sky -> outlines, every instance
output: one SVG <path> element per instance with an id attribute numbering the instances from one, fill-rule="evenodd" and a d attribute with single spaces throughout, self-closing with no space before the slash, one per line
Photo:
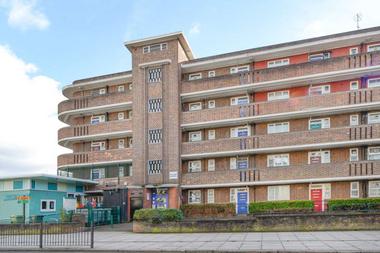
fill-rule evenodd
<path id="1" fill-rule="evenodd" d="M 59 153 L 71 152 L 57 145 L 57 130 L 65 125 L 57 120 L 57 104 L 65 99 L 61 93 L 62 87 L 77 79 L 127 70 L 131 68 L 131 55 L 122 44 L 126 41 L 178 31 L 184 32 L 196 57 L 201 57 L 301 39 L 347 31 L 356 29 L 355 14 L 361 13 L 360 28 L 380 26 L 380 1 L 376 0 L 254 0 L 197 0 L 189 1 L 167 0 L 77 0 L 73 1 L 61 0 L 0 0 L 0 112 L 2 119 L 0 126 L 0 176 L 33 173 L 56 173 L 56 158 Z"/>

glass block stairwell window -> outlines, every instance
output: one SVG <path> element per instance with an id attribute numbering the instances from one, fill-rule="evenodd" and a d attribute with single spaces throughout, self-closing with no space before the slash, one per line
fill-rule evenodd
<path id="1" fill-rule="evenodd" d="M 148 161 L 148 174 L 150 175 L 159 174 L 161 173 L 162 165 L 162 160 L 152 160 Z"/>
<path id="2" fill-rule="evenodd" d="M 161 80 L 161 68 L 152 68 L 154 69 L 149 69 L 148 72 L 148 82 L 151 83 L 160 82 Z"/>
<path id="3" fill-rule="evenodd" d="M 161 98 L 157 98 L 155 99 L 149 99 L 148 104 L 148 111 L 151 112 L 161 112 L 162 108 L 162 102 Z"/>

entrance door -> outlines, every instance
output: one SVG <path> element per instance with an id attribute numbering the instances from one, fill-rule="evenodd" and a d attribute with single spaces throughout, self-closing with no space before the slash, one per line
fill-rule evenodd
<path id="1" fill-rule="evenodd" d="M 314 201 L 314 211 L 318 212 L 322 212 L 324 208 L 323 203 L 323 192 L 322 188 L 317 188 L 319 189 L 311 189 L 310 192 L 311 200 Z"/>
<path id="2" fill-rule="evenodd" d="M 143 208 L 143 198 L 141 197 L 132 197 L 130 200 L 131 204 L 130 202 L 131 217 L 131 221 L 133 218 L 134 212 L 139 209 Z"/>
<path id="3" fill-rule="evenodd" d="M 248 214 L 248 193 L 247 191 L 241 192 L 238 191 L 237 194 L 237 214 Z"/>

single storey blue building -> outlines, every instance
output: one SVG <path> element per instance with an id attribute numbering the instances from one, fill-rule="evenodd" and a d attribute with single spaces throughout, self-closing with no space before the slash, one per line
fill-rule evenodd
<path id="1" fill-rule="evenodd" d="M 85 187 L 91 185 L 98 184 L 95 181 L 79 179 L 68 177 L 43 174 L 36 174 L 32 175 L 26 175 L 10 177 L 4 177 L 0 178 L 0 223 L 9 223 L 11 216 L 23 215 L 23 202 L 25 202 L 25 215 L 27 221 L 31 216 L 44 215 L 44 221 L 50 222 L 59 220 L 62 210 L 69 211 L 74 210 L 83 203 Z"/>

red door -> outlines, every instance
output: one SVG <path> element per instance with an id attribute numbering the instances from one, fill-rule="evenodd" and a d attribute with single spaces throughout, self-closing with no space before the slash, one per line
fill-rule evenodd
<path id="1" fill-rule="evenodd" d="M 311 189 L 311 200 L 314 201 L 314 211 L 319 212 L 323 212 L 322 189 Z"/>

